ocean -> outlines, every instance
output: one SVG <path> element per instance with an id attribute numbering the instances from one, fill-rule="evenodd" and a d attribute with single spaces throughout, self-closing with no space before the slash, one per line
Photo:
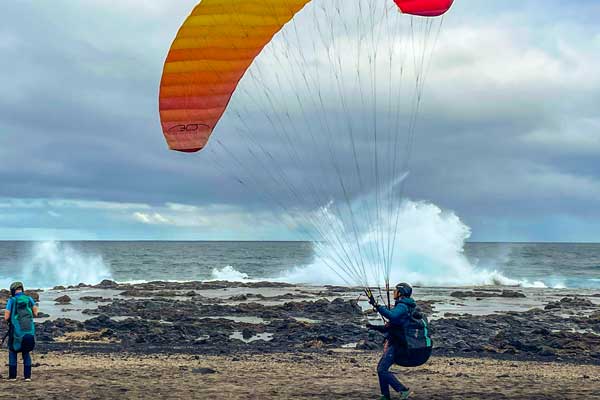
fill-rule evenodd
<path id="1" fill-rule="evenodd" d="M 132 242 L 42 242 L 0 241 L 0 285 L 6 287 L 12 280 L 23 280 L 28 287 L 48 288 L 57 285 L 73 285 L 82 282 L 92 284 L 108 279 L 124 282 L 139 282 L 157 280 L 183 281 L 194 280 L 277 280 L 295 283 L 322 284 L 345 284 L 320 261 L 310 242 Z M 425 286 L 517 285 L 527 287 L 600 289 L 600 244 L 552 243 L 465 243 L 462 250 L 453 255 L 454 260 L 447 266 L 442 259 L 419 255 L 405 258 L 407 264 L 392 267 L 391 281 L 402 280 Z"/>

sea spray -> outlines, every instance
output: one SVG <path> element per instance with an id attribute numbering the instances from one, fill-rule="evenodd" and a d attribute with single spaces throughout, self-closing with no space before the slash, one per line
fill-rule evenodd
<path id="1" fill-rule="evenodd" d="M 488 285 L 496 284 L 514 286 L 522 283 L 508 278 L 496 271 L 477 267 L 468 260 L 464 253 L 465 242 L 470 236 L 470 228 L 453 212 L 444 210 L 433 204 L 425 202 L 404 201 L 398 211 L 398 226 L 396 234 L 388 238 L 395 241 L 393 254 L 390 259 L 390 282 L 406 281 L 417 285 L 434 286 L 455 286 Z M 316 248 L 315 262 L 307 266 L 300 266 L 283 274 L 280 279 L 298 283 L 319 284 L 359 284 L 350 280 L 331 259 L 336 250 L 333 240 L 328 240 Z M 380 226 L 374 229 L 372 225 L 362 225 L 359 237 L 361 249 L 376 248 L 384 235 L 388 235 L 395 230 L 389 225 L 396 222 L 392 215 L 382 215 L 379 221 Z M 370 284 L 383 285 L 382 275 L 376 272 L 382 268 L 375 265 L 364 254 L 362 259 L 366 264 L 366 270 L 371 272 L 369 279 Z M 352 233 L 346 233 L 345 241 L 352 240 Z M 362 255 L 352 254 L 351 258 L 358 259 Z M 388 240 L 387 236 L 383 240 Z"/>
<path id="2" fill-rule="evenodd" d="M 5 287 L 10 281 L 19 280 L 24 282 L 27 287 L 34 288 L 47 288 L 59 285 L 75 285 L 79 283 L 95 284 L 105 279 L 112 279 L 111 271 L 100 255 L 85 253 L 65 243 L 54 241 L 45 241 L 43 242 L 34 242 L 31 247 L 25 254 L 24 258 L 16 261 L 14 269 L 9 272 L 10 276 L 2 278 L 2 283 Z"/>
<path id="3" fill-rule="evenodd" d="M 211 273 L 211 280 L 221 280 L 225 281 L 238 282 L 247 281 L 249 277 L 248 274 L 240 272 L 236 270 L 231 266 L 227 266 L 220 269 L 218 268 L 214 268 Z"/>

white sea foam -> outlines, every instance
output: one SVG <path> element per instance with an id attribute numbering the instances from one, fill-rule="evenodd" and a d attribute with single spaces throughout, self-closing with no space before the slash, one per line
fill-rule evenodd
<path id="1" fill-rule="evenodd" d="M 405 201 L 399 210 L 398 229 L 395 239 L 395 250 L 391 259 L 390 282 L 405 281 L 424 286 L 458 286 L 489 285 L 545 287 L 545 283 L 520 281 L 505 276 L 496 270 L 474 265 L 467 258 L 464 253 L 464 245 L 470 234 L 470 228 L 462 222 L 455 213 L 443 210 L 432 203 Z M 298 283 L 317 284 L 360 284 L 347 275 L 343 268 L 337 266 L 332 255 L 340 250 L 326 244 L 318 247 L 316 260 L 312 265 L 296 267 L 280 276 L 281 280 Z M 366 270 L 373 272 L 369 277 L 369 283 L 380 285 L 382 278 L 372 271 L 377 270 L 364 254 L 364 249 L 368 249 L 372 244 L 374 248 L 381 242 L 381 236 L 393 231 L 389 225 L 394 219 L 384 215 L 379 222 L 378 232 L 367 229 L 361 231 L 359 242 L 363 251 L 363 260 L 366 265 Z M 361 256 L 356 251 L 349 256 L 355 260 L 359 260 Z M 333 219 L 329 214 L 326 219 Z M 335 243 L 330 240 L 326 243 Z M 348 248 L 352 250 L 351 244 Z"/>
<path id="2" fill-rule="evenodd" d="M 219 280 L 235 282 L 240 282 L 250 280 L 248 274 L 240 272 L 235 269 L 231 266 L 227 266 L 221 269 L 217 268 L 214 268 L 211 273 L 212 280 Z"/>
<path id="3" fill-rule="evenodd" d="M 17 280 L 24 282 L 27 287 L 34 288 L 48 288 L 58 285 L 74 285 L 81 283 L 95 284 L 100 282 L 104 279 L 112 279 L 112 275 L 109 267 L 100 255 L 94 254 L 88 254 L 74 248 L 68 244 L 54 241 L 34 242 L 31 248 L 23 259 L 18 261 L 14 269 L 9 276 L 2 279 L 2 285 L 6 287 L 9 282 Z"/>

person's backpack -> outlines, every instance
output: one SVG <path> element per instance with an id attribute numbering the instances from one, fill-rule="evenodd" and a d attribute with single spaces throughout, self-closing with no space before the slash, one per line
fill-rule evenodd
<path id="1" fill-rule="evenodd" d="M 394 359 L 395 364 L 404 367 L 417 367 L 426 363 L 430 357 L 432 352 L 432 341 L 429 334 L 428 323 L 427 317 L 417 307 L 409 309 L 409 319 L 401 326 L 396 327 L 389 332 L 393 335 L 391 338 L 396 345 Z"/>
<path id="2" fill-rule="evenodd" d="M 29 352 L 33 350 L 35 346 L 35 326 L 33 318 L 33 312 L 29 296 L 22 295 L 11 298 L 13 299 L 11 309 L 8 346 L 11 351 L 18 352 Z"/>
<path id="3" fill-rule="evenodd" d="M 428 320 L 425 314 L 421 312 L 419 308 L 415 307 L 416 308 L 409 308 L 409 319 L 401 326 L 394 326 L 392 325 L 389 331 L 391 340 L 398 345 L 398 348 L 403 350 L 412 350 L 432 348 L 432 342 L 428 327 Z"/>
<path id="4" fill-rule="evenodd" d="M 404 326 L 404 336 L 406 343 L 407 349 L 412 350 L 417 349 L 432 348 L 432 343 L 428 327 L 428 320 L 425 314 L 421 312 L 418 307 L 411 312 L 409 321 Z"/>

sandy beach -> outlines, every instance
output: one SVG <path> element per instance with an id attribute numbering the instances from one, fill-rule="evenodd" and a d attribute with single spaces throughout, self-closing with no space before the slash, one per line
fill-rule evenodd
<path id="1" fill-rule="evenodd" d="M 39 353 L 34 356 L 34 381 L 29 383 L 21 380 L 15 382 L 1 381 L 0 398 L 91 399 L 113 399 L 118 398 L 137 399 L 160 398 L 185 399 L 378 399 L 377 378 L 375 372 L 377 357 L 375 353 L 350 350 L 327 354 L 307 355 L 288 353 L 264 355 L 214 356 L 174 355 L 135 355 L 123 353 L 96 355 L 57 352 Z M 427 366 L 411 370 L 394 368 L 400 379 L 414 390 L 413 399 L 600 399 L 600 366 L 551 363 L 502 361 L 486 359 L 434 357 Z"/>

